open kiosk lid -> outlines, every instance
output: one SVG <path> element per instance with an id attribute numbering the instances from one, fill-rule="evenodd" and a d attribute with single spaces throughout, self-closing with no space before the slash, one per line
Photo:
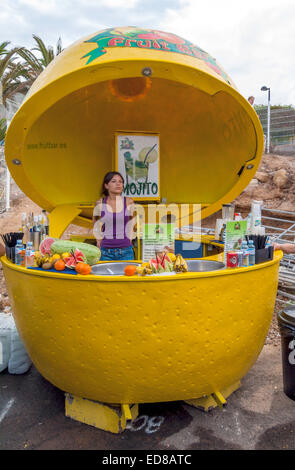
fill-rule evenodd
<path id="1" fill-rule="evenodd" d="M 16 183 L 28 197 L 41 207 L 56 215 L 55 220 L 66 226 L 71 223 L 90 227 L 94 202 L 100 197 L 101 183 L 106 172 L 116 169 L 115 132 L 156 134 L 159 138 L 160 153 L 159 164 L 159 200 L 163 197 L 166 203 L 199 203 L 203 204 L 202 215 L 206 217 L 220 209 L 222 205 L 235 199 L 249 183 L 258 168 L 263 151 L 264 139 L 262 128 L 255 110 L 238 91 L 230 78 L 210 55 L 190 42 L 175 35 L 159 31 L 127 27 L 104 30 L 80 39 L 57 56 L 35 81 L 22 105 L 12 120 L 6 136 L 5 153 L 8 167 Z"/>

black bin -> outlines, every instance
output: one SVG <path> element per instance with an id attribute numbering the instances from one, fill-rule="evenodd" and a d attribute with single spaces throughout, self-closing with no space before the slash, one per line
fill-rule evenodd
<path id="1" fill-rule="evenodd" d="M 287 396 L 293 400 L 295 400 L 295 307 L 288 307 L 278 313 L 278 323 L 280 331 L 281 339 L 282 363 L 283 376 L 284 388 L 284 392 Z"/>

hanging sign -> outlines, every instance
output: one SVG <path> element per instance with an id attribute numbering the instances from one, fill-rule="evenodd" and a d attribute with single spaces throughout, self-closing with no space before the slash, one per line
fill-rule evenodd
<path id="1" fill-rule="evenodd" d="M 116 133 L 115 136 L 116 141 L 115 145 L 116 153 L 116 170 L 121 173 L 124 178 L 125 183 L 124 188 L 124 196 L 133 198 L 135 200 L 160 200 L 159 175 L 159 134 L 137 133 Z"/>

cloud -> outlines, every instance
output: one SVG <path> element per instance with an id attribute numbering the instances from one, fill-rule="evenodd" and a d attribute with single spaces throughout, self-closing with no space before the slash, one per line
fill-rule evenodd
<path id="1" fill-rule="evenodd" d="M 295 68 L 295 62 L 293 58 L 293 52 L 295 48 L 295 39 L 293 21 L 295 14 L 295 3 L 290 0 L 283 0 L 278 4 L 276 0 L 266 0 L 242 2 L 231 1 L 223 2 L 214 1 L 203 3 L 191 0 L 182 0 L 180 10 L 169 10 L 160 25 L 162 29 L 169 30 L 194 42 L 216 58 L 219 63 L 231 77 L 240 91 L 245 96 L 256 95 L 256 102 L 265 103 L 267 98 L 265 93 L 260 91 L 261 86 L 265 84 L 271 87 L 272 99 L 278 103 L 295 104 L 295 88 L 293 79 Z"/>
<path id="2" fill-rule="evenodd" d="M 229 0 L 222 2 L 215 0 L 208 2 L 197 0 L 65 0 L 47 0 L 43 2 L 39 0 L 8 0 L 1 3 L 0 16 L 0 28 L 2 40 L 10 40 L 13 45 L 24 45 L 31 48 L 35 45 L 31 34 L 37 34 L 49 45 L 55 45 L 60 36 L 65 47 L 84 36 L 109 27 L 134 25 L 142 28 L 159 29 L 177 34 L 193 42 L 213 56 L 235 82 L 240 92 L 246 97 L 254 94 L 257 103 L 267 103 L 267 94 L 260 91 L 262 85 L 271 86 L 272 103 L 295 104 L 295 62 L 293 58 L 295 47 L 295 39 L 293 21 L 295 14 L 295 2 L 291 0 L 254 0 L 244 2 Z"/>

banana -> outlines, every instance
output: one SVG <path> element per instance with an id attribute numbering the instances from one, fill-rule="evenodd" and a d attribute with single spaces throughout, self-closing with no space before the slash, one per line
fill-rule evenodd
<path id="1" fill-rule="evenodd" d="M 188 271 L 188 267 L 186 262 L 183 258 L 182 255 L 178 254 L 177 253 L 176 258 L 174 264 L 174 270 L 177 272 L 186 272 Z"/>
<path id="2" fill-rule="evenodd" d="M 150 267 L 146 266 L 144 269 L 144 273 L 147 274 L 152 274 L 152 269 Z"/>

